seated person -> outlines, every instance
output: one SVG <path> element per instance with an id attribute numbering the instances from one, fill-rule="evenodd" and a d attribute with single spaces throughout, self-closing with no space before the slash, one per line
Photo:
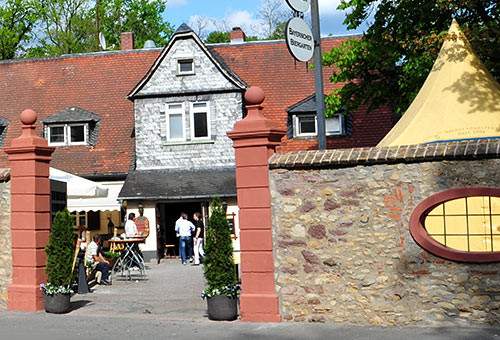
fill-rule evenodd
<path id="1" fill-rule="evenodd" d="M 98 234 L 93 235 L 93 240 L 88 246 L 86 262 L 91 264 L 92 268 L 102 272 L 102 278 L 99 284 L 108 285 L 112 284 L 108 281 L 109 277 L 110 265 L 108 261 L 104 259 L 102 252 L 102 236 Z"/>

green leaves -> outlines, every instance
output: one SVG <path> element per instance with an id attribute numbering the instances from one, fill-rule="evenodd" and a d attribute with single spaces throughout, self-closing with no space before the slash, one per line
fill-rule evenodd
<path id="1" fill-rule="evenodd" d="M 476 52 L 493 75 L 498 79 L 500 75 L 500 10 L 496 1 L 469 0 L 436 0 L 403 0 L 383 1 L 361 0 L 343 0 L 338 8 L 347 12 L 344 24 L 350 29 L 358 28 L 365 21 L 371 24 L 361 39 L 352 39 L 323 54 L 323 65 L 335 67 L 330 78 L 331 82 L 340 83 L 344 86 L 327 97 L 327 116 L 344 105 L 347 113 L 365 106 L 369 112 L 381 106 L 388 106 L 403 114 L 418 92 L 430 71 L 444 39 L 454 39 L 446 34 L 453 18 L 456 18 Z"/>
<path id="2" fill-rule="evenodd" d="M 229 229 L 229 225 L 226 217 L 226 213 L 223 208 L 219 197 L 214 197 L 211 206 L 211 213 L 208 222 L 205 243 L 205 251 L 206 255 L 204 259 L 204 273 L 208 286 L 207 291 L 212 291 L 216 289 L 222 290 L 226 287 L 232 287 L 237 283 L 237 279 L 234 266 L 232 241 Z"/>
<path id="3" fill-rule="evenodd" d="M 45 248 L 47 256 L 47 262 L 46 273 L 48 277 L 48 282 L 54 286 L 60 286 L 67 287 L 71 284 L 72 276 L 72 263 L 74 255 L 74 239 L 73 226 L 75 223 L 75 217 L 71 215 L 66 208 L 65 211 L 57 212 L 53 222 L 49 241 Z"/>
<path id="4" fill-rule="evenodd" d="M 163 19 L 163 15 L 166 9 L 167 0 L 54 0 L 50 1 L 38 0 L 7 0 L 0 8 L 0 59 L 10 59 L 20 56 L 32 57 L 78 53 L 94 52 L 99 50 L 98 41 L 98 31 L 103 33 L 107 41 L 108 49 L 120 49 L 122 32 L 134 32 L 136 47 L 142 48 L 146 40 L 153 40 L 157 46 L 165 46 L 173 31 L 172 25 Z M 34 27 L 37 27 L 37 36 L 32 36 Z"/>

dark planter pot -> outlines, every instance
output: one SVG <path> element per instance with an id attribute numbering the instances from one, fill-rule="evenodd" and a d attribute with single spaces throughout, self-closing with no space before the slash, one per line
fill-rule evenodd
<path id="1" fill-rule="evenodd" d="M 238 314 L 237 307 L 238 297 L 231 297 L 223 295 L 218 296 L 208 297 L 207 300 L 208 313 L 209 319 L 214 320 L 222 321 L 222 320 L 226 321 L 235 320 Z"/>
<path id="2" fill-rule="evenodd" d="M 70 300 L 71 294 L 54 294 L 52 295 L 44 294 L 44 308 L 47 313 L 53 313 L 58 314 L 65 313 L 69 310 L 70 304 Z"/>

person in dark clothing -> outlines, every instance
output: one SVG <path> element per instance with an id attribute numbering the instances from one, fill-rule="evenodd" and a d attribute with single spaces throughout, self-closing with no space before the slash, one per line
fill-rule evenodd
<path id="1" fill-rule="evenodd" d="M 112 284 L 108 281 L 109 277 L 110 265 L 108 261 L 104 259 L 102 251 L 102 238 L 100 234 L 95 234 L 92 241 L 89 245 L 87 251 L 87 256 L 86 261 L 92 265 L 92 268 L 102 272 L 102 277 L 100 282 L 98 282 L 99 284 L 108 285 Z"/>
<path id="2" fill-rule="evenodd" d="M 195 230 L 195 234 L 193 242 L 194 242 L 194 256 L 195 254 L 194 264 L 192 264 L 196 266 L 200 264 L 200 256 L 202 257 L 205 255 L 203 247 L 204 231 L 204 226 L 201 213 L 197 212 L 193 215 L 194 224 L 196 229 Z"/>

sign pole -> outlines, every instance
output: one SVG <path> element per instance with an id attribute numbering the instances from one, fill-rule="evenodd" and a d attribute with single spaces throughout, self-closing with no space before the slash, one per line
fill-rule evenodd
<path id="1" fill-rule="evenodd" d="M 318 0 L 311 0 L 312 30 L 314 41 L 314 61 L 316 97 L 317 125 L 318 145 L 318 149 L 322 150 L 326 149 L 325 120 L 325 110 L 324 95 L 323 82 L 322 59 L 320 29 L 318 3 Z"/>

